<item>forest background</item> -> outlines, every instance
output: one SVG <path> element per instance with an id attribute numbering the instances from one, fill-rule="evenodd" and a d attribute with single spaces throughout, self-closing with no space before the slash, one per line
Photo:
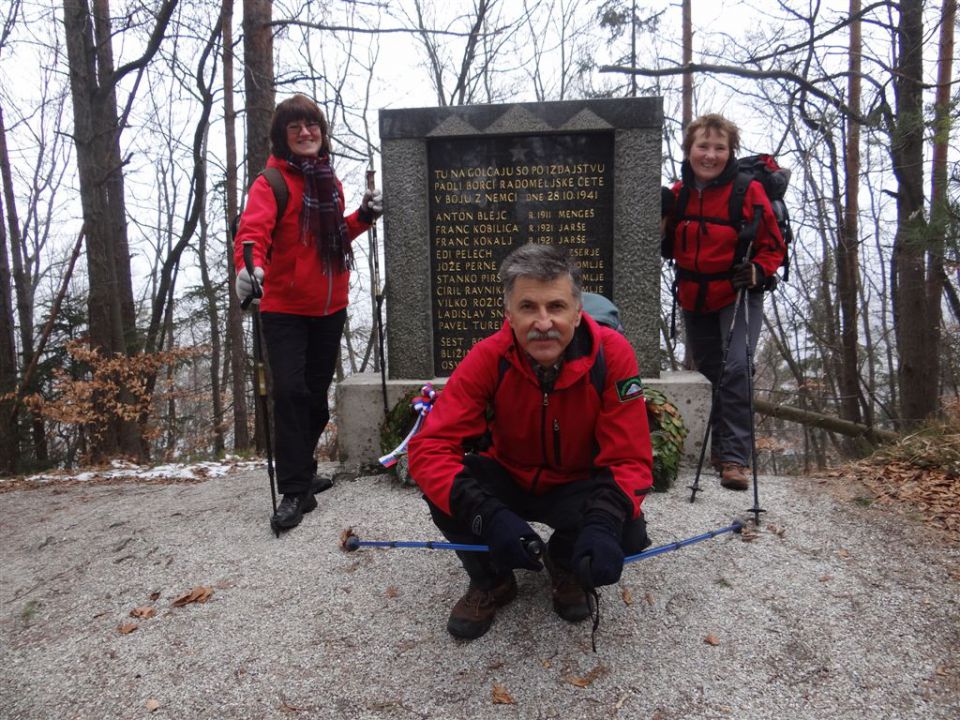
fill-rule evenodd
<path id="1" fill-rule="evenodd" d="M 781 283 L 766 305 L 766 329 L 756 356 L 761 445 L 774 471 L 806 470 L 869 452 L 880 442 L 923 431 L 957 436 L 960 422 L 960 163 L 957 158 L 956 0 L 746 2 L 623 0 L 370 0 L 201 2 L 197 0 L 16 0 L 4 5 L 0 35 L 0 474 L 18 474 L 114 459 L 184 460 L 255 451 L 259 437 L 251 379 L 249 332 L 235 298 L 228 226 L 268 152 L 267 128 L 276 101 L 299 91 L 318 99 L 332 125 L 336 168 L 351 208 L 359 204 L 367 169 L 379 167 L 378 109 L 659 95 L 665 104 L 663 181 L 679 176 L 681 128 L 701 112 L 722 112 L 743 127 L 742 153 L 771 152 L 793 173 L 787 199 L 795 235 L 789 283 Z M 358 263 L 337 379 L 381 367 L 375 324 L 384 238 L 382 232 L 355 242 Z M 683 344 L 670 337 L 669 269 L 665 267 L 661 316 L 663 369 L 683 366 Z M 336 412 L 323 449 L 335 444 Z"/>

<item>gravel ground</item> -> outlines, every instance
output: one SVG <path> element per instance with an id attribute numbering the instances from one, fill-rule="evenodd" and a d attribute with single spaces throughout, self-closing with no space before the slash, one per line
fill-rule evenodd
<path id="1" fill-rule="evenodd" d="M 628 565 L 619 586 L 603 589 L 596 654 L 591 649 L 590 624 L 568 625 L 552 612 L 546 574 L 519 573 L 519 598 L 500 612 L 490 633 L 471 644 L 453 640 L 444 630 L 447 613 L 465 586 L 455 555 L 446 551 L 362 549 L 352 554 L 339 549 L 340 533 L 350 525 L 362 539 L 440 539 L 417 492 L 381 476 L 341 479 L 300 526 L 277 541 L 269 531 L 265 472 L 246 471 L 193 484 L 54 484 L 0 494 L 0 718 L 17 718 L 528 718 L 760 718 L 865 720 L 897 718 L 956 719 L 960 701 L 960 551 L 905 517 L 836 496 L 822 481 L 761 476 L 762 521 L 754 538 L 729 534 Z M 723 491 L 711 477 L 694 505 L 683 489 L 649 497 L 645 505 L 655 546 L 745 520 L 751 496 Z M 213 588 L 209 601 L 171 608 L 172 601 L 198 585 Z M 134 620 L 128 613 L 143 605 L 156 609 L 155 617 Z M 139 626 L 127 635 L 118 631 L 124 622 Z"/>

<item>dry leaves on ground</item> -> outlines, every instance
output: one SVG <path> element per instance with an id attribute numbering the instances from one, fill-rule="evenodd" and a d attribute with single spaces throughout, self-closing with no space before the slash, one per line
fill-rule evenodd
<path id="1" fill-rule="evenodd" d="M 955 432 L 958 420 L 944 426 L 906 436 L 898 443 L 883 448 L 869 458 L 845 466 L 829 475 L 844 481 L 861 483 L 873 495 L 876 502 L 914 511 L 920 514 L 924 522 L 944 532 L 953 542 L 960 542 L 960 433 Z"/>
<path id="2" fill-rule="evenodd" d="M 503 686 L 494 683 L 492 691 L 492 702 L 495 704 L 515 704 L 515 701 L 509 693 Z"/>
<path id="3" fill-rule="evenodd" d="M 156 615 L 156 611 L 153 607 L 147 606 L 141 606 L 133 609 L 129 613 L 131 617 L 146 619 L 152 618 Z"/>
<path id="4" fill-rule="evenodd" d="M 160 703 L 154 698 L 151 698 L 146 701 L 145 705 L 146 709 L 150 712 L 155 712 L 160 707 Z"/>
<path id="5" fill-rule="evenodd" d="M 213 594 L 213 588 L 205 586 L 196 586 L 187 593 L 176 599 L 171 604 L 172 607 L 182 607 L 188 604 L 195 603 L 206 603 Z"/>
<path id="6" fill-rule="evenodd" d="M 713 634 L 708 634 L 704 639 L 705 643 L 712 646 L 719 646 L 720 642 L 719 638 Z"/>
<path id="7" fill-rule="evenodd" d="M 122 623 L 117 627 L 118 631 L 122 634 L 129 634 L 133 632 L 138 629 L 138 625 L 134 623 Z"/>
<path id="8" fill-rule="evenodd" d="M 603 665 L 597 665 L 585 675 L 581 677 L 579 676 L 568 675 L 563 679 L 568 683 L 581 688 L 586 688 L 597 679 L 605 674 L 607 670 Z"/>

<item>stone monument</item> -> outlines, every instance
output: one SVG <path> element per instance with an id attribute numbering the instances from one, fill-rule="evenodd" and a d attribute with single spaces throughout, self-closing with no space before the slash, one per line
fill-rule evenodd
<path id="1" fill-rule="evenodd" d="M 709 409 L 709 383 L 697 373 L 659 375 L 660 279 L 659 222 L 662 115 L 661 98 L 634 98 L 392 110 L 379 113 L 383 171 L 388 402 L 393 402 L 430 379 L 440 385 L 473 344 L 497 330 L 502 322 L 502 293 L 497 273 L 501 261 L 515 246 L 530 241 L 568 246 L 583 270 L 584 289 L 606 295 L 617 304 L 645 382 L 663 389 L 681 409 L 689 429 L 687 452 L 702 438 L 691 422 L 702 409 L 704 392 Z M 364 465 L 377 462 L 383 406 L 379 375 L 354 375 L 338 385 L 339 449 L 343 463 Z"/>

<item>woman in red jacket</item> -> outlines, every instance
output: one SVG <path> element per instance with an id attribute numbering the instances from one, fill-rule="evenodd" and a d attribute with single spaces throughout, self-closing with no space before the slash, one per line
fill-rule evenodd
<path id="1" fill-rule="evenodd" d="M 682 180 L 671 189 L 682 210 L 682 216 L 674 218 L 672 237 L 665 238 L 664 254 L 674 259 L 677 271 L 676 295 L 683 312 L 685 335 L 695 365 L 714 385 L 716 406 L 713 411 L 711 461 L 721 474 L 721 486 L 744 491 L 749 487 L 747 472 L 751 454 L 751 424 L 746 342 L 748 336 L 752 355 L 756 347 L 762 323 L 763 291 L 784 259 L 785 247 L 773 212 L 762 186 L 754 180 L 746 188 L 743 200 L 742 227 L 735 227 L 730 218 L 730 201 L 738 171 L 735 155 L 740 146 L 737 126 L 719 114 L 707 114 L 695 120 L 684 130 Z M 734 327 L 721 381 L 720 372 L 724 342 L 732 322 Z M 741 228 L 752 228 L 750 245 L 739 241 Z M 739 292 L 745 293 L 735 319 L 734 312 Z M 749 332 L 746 336 L 745 313 L 749 315 Z M 682 191 L 687 202 L 678 202 Z"/>
<path id="2" fill-rule="evenodd" d="M 253 275 L 262 283 L 263 293 L 259 309 L 272 375 L 277 485 L 284 498 L 270 521 L 275 530 L 292 528 L 317 505 L 313 492 L 330 486 L 330 481 L 315 481 L 316 463 L 314 455 L 319 438 L 329 419 L 327 393 L 334 373 L 348 302 L 349 274 L 353 261 L 351 241 L 374 223 L 383 210 L 380 190 L 366 191 L 360 209 L 344 217 L 343 189 L 331 165 L 329 130 L 324 114 L 314 101 L 300 94 L 279 103 L 270 124 L 271 153 L 266 166 L 278 170 L 288 190 L 289 198 L 282 216 L 278 218 L 277 197 L 263 174 L 253 182 L 235 239 L 234 256 L 236 267 L 243 268 L 243 242 L 253 241 Z M 245 268 L 240 270 L 236 279 L 236 293 L 242 300 L 252 295 L 252 280 Z"/>

